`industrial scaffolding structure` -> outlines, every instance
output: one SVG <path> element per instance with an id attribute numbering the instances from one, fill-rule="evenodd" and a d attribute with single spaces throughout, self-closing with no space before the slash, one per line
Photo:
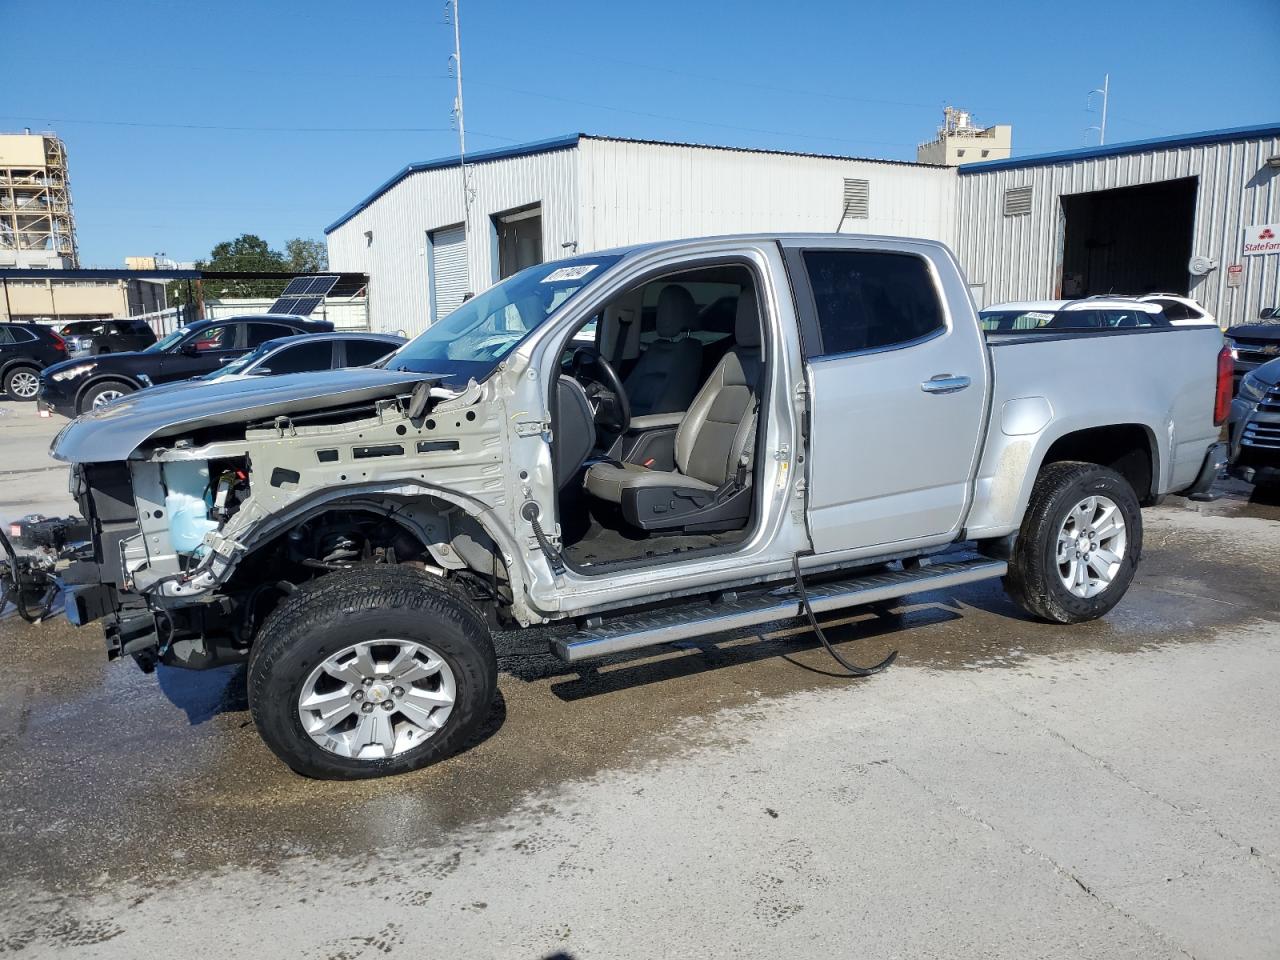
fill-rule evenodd
<path id="1" fill-rule="evenodd" d="M 0 134 L 0 265 L 73 269 L 79 266 L 71 201 L 66 148 L 62 140 L 52 133 L 32 134 L 28 131 L 22 134 Z"/>

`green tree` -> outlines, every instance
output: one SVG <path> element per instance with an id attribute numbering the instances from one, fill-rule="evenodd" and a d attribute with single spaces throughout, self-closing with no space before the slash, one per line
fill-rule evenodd
<path id="1" fill-rule="evenodd" d="M 284 256 L 271 248 L 265 240 L 253 234 L 243 234 L 234 240 L 222 242 L 214 246 L 208 260 L 197 261 L 197 269 L 208 271 L 275 273 L 291 270 Z M 204 295 L 206 299 L 233 297 L 277 297 L 284 285 L 281 281 L 263 280 L 211 280 L 204 283 Z"/>
<path id="2" fill-rule="evenodd" d="M 322 272 L 328 269 L 327 244 L 322 240 L 295 238 L 288 241 L 285 248 L 285 257 L 289 270 L 299 273 L 311 273 Z"/>

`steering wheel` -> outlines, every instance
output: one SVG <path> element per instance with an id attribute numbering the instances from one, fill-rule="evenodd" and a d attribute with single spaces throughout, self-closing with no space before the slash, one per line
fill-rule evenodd
<path id="1" fill-rule="evenodd" d="M 597 427 L 609 432 L 620 434 L 625 433 L 630 424 L 631 416 L 630 404 L 624 387 L 615 369 L 599 352 L 597 348 L 583 345 L 576 348 L 573 353 L 570 370 L 570 375 L 584 387 Z"/>

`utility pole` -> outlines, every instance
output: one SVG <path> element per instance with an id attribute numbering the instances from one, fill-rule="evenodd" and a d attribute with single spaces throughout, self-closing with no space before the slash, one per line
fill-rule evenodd
<path id="1" fill-rule="evenodd" d="M 1101 118 L 1099 126 L 1092 126 L 1087 129 L 1099 131 L 1099 145 L 1105 145 L 1109 94 L 1109 72 L 1104 77 L 1104 82 L 1102 88 L 1096 88 L 1089 93 L 1087 103 L 1092 106 L 1092 97 L 1096 94 L 1101 95 Z"/>
<path id="2" fill-rule="evenodd" d="M 464 236 L 469 233 L 469 214 L 471 198 L 471 192 L 466 161 L 464 110 L 463 101 L 463 86 L 460 35 L 460 0 L 445 0 L 446 23 L 452 22 L 455 44 L 455 49 L 449 60 L 450 72 L 454 74 L 456 81 L 456 93 L 452 114 L 457 127 L 459 144 L 460 172 L 464 204 Z"/>

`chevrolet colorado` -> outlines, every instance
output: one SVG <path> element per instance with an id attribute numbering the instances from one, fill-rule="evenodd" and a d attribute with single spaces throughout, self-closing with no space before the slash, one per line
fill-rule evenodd
<path id="1" fill-rule="evenodd" d="M 1206 489 L 1225 459 L 1218 431 L 1230 401 L 1232 364 L 1216 326 L 983 332 L 959 266 L 945 245 L 916 239 L 776 234 L 655 243 L 532 266 L 473 298 L 374 368 L 316 372 L 202 387 L 198 406 L 142 391 L 73 420 L 53 442 L 53 456 L 73 464 L 72 492 L 92 530 L 93 556 L 68 570 L 67 615 L 79 623 L 103 619 L 109 656 L 195 668 L 247 661 L 251 715 L 268 746 L 298 773 L 328 779 L 378 776 L 416 769 L 466 747 L 492 708 L 498 675 L 490 629 L 501 625 L 543 630 L 551 649 L 569 663 L 689 638 L 839 609 L 1001 576 L 1010 595 L 1035 617 L 1066 624 L 1104 616 L 1126 593 L 1142 551 L 1142 507 L 1170 492 Z"/>

